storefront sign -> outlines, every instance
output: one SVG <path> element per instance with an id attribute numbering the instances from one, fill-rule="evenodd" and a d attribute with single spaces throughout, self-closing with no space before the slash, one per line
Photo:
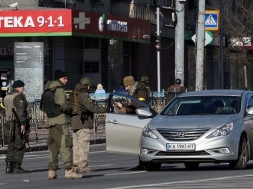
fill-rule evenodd
<path id="1" fill-rule="evenodd" d="M 150 21 L 140 19 L 132 18 L 125 17 L 116 15 L 108 15 L 96 13 L 86 12 L 73 11 L 73 35 L 96 37 L 112 39 L 126 40 L 130 41 L 139 42 L 150 43 L 150 37 L 151 33 L 150 28 Z"/>
<path id="2" fill-rule="evenodd" d="M 47 9 L 43 10 L 27 10 L 5 11 L 1 11 L 0 20 L 0 37 L 3 36 L 68 36 L 72 34 L 72 27 L 71 10 L 67 9 Z"/>
<path id="3" fill-rule="evenodd" d="M 151 33 L 150 28 L 150 21 L 145 20 L 114 15 L 107 15 L 98 13 L 74 11 L 70 9 L 44 9 L 42 10 L 16 10 L 8 11 L 2 10 L 0 16 L 0 37 L 13 37 L 26 36 L 30 37 L 35 36 L 81 36 L 105 38 L 131 41 L 138 42 L 150 43 L 150 37 Z"/>

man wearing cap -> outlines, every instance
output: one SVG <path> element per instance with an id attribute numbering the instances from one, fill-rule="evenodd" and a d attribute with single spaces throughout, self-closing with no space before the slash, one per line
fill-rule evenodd
<path id="1" fill-rule="evenodd" d="M 57 178 L 58 158 L 59 153 L 60 154 L 64 165 L 65 173 L 65 179 L 79 179 L 83 176 L 75 173 L 73 167 L 73 156 L 72 145 L 73 147 L 72 141 L 67 124 L 68 123 L 69 115 L 71 111 L 70 105 L 67 99 L 65 91 L 63 87 L 67 82 L 67 74 L 60 70 L 56 70 L 54 73 L 54 81 L 48 81 L 45 86 L 45 90 L 52 90 L 56 89 L 54 96 L 54 103 L 61 109 L 56 115 L 48 117 L 48 121 L 49 131 L 47 143 L 49 152 L 48 176 L 49 180 Z"/>
<path id="2" fill-rule="evenodd" d="M 145 103 L 148 103 L 148 91 L 145 84 L 144 83 L 135 81 L 133 76 L 126 76 L 125 78 L 124 76 L 123 83 L 124 85 L 126 90 L 129 92 L 129 96 L 130 95 Z M 126 113 L 133 114 L 135 113 L 135 109 L 140 107 L 140 105 L 138 103 L 132 102 L 132 104 L 126 107 L 123 107 L 121 103 L 117 102 L 115 105 L 120 109 L 120 113 Z"/>
<path id="3" fill-rule="evenodd" d="M 25 83 L 20 80 L 16 80 L 12 86 L 12 91 L 4 97 L 3 103 L 5 107 L 6 120 L 5 125 L 6 128 L 10 128 L 9 135 L 9 142 L 6 153 L 6 167 L 5 172 L 6 174 L 13 173 L 26 173 L 30 171 L 24 170 L 21 166 L 23 159 L 25 151 L 25 136 L 27 128 L 26 121 L 28 117 L 28 111 L 27 113 L 28 104 L 24 94 L 23 95 Z M 12 109 L 14 108 L 16 115 L 14 116 Z M 14 117 L 17 116 L 17 118 Z"/>

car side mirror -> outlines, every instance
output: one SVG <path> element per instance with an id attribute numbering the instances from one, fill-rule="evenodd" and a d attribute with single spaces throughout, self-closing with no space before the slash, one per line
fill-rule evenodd
<path id="1" fill-rule="evenodd" d="M 154 117 L 153 113 L 147 108 L 139 108 L 135 110 L 136 114 L 139 116 L 146 117 L 147 118 Z"/>

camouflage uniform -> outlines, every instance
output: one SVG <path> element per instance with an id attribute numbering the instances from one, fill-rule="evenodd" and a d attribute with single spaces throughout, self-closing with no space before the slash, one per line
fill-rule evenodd
<path id="1" fill-rule="evenodd" d="M 58 154 L 61 153 L 63 162 L 64 162 L 64 168 L 67 169 L 71 169 L 73 165 L 72 150 L 72 141 L 67 125 L 68 121 L 68 117 L 69 116 L 64 113 L 63 113 L 58 116 L 52 118 L 48 118 L 49 133 L 47 142 L 49 151 L 49 160 L 48 169 L 51 170 L 57 170 L 58 164 Z M 65 92 L 63 88 L 58 88 L 56 89 L 55 98 L 55 103 L 60 105 L 64 111 L 71 107 L 70 106 L 67 100 Z M 48 85 L 48 89 L 52 89 L 56 87 L 62 87 L 63 85 L 58 79 L 57 81 L 53 81 Z M 47 90 L 47 88 L 44 89 Z"/>
<path id="2" fill-rule="evenodd" d="M 82 82 L 76 85 L 75 89 L 70 95 L 70 99 L 74 99 L 73 95 L 76 95 L 76 101 L 77 102 L 73 103 L 74 108 L 74 110 L 77 114 L 73 116 L 71 120 L 71 124 L 73 131 L 73 160 L 75 171 L 82 172 L 91 172 L 92 170 L 88 166 L 88 161 L 90 141 L 90 129 L 93 128 L 93 114 L 96 113 L 105 113 L 106 111 L 106 107 L 101 107 L 97 106 L 94 104 L 89 96 L 89 90 L 87 85 L 88 83 L 90 87 L 91 85 L 92 84 L 88 82 L 87 84 L 85 81 L 83 85 Z"/>
<path id="3" fill-rule="evenodd" d="M 135 82 L 133 86 L 131 87 L 130 91 L 130 95 L 143 102 L 147 104 L 148 104 L 149 94 L 148 90 L 147 89 L 146 84 L 142 82 Z M 132 104 L 126 107 L 122 107 L 120 110 L 120 114 L 121 113 L 135 114 L 135 109 L 140 108 L 140 105 L 137 103 L 133 101 Z"/>
<path id="4" fill-rule="evenodd" d="M 54 103 L 60 106 L 62 110 L 61 114 L 55 117 L 48 117 L 49 134 L 48 135 L 47 143 L 49 151 L 48 177 L 49 180 L 58 178 L 56 173 L 58 166 L 58 155 L 61 154 L 61 157 L 64 164 L 65 174 L 65 178 L 70 179 L 79 179 L 83 176 L 76 174 L 73 168 L 73 153 L 72 148 L 73 146 L 72 139 L 69 132 L 68 123 L 69 117 L 71 114 L 71 108 L 69 102 L 67 101 L 67 97 L 65 92 L 63 88 L 64 84 L 61 79 L 67 80 L 66 74 L 60 70 L 57 70 L 54 72 L 55 76 L 55 81 L 48 81 L 45 86 L 45 90 L 50 89 L 52 90 L 56 88 L 54 96 Z"/>
<path id="5" fill-rule="evenodd" d="M 14 89 L 13 91 L 4 98 L 4 102 L 6 117 L 5 128 L 9 129 L 9 142 L 8 147 L 6 153 L 6 158 L 5 160 L 7 164 L 10 164 L 10 171 L 5 172 L 8 173 L 12 173 L 12 171 L 16 173 L 18 173 L 27 172 L 27 171 L 21 168 L 21 166 L 25 151 L 25 141 L 26 143 L 25 136 L 22 135 L 24 134 L 20 134 L 20 129 L 17 121 L 14 117 L 14 116 L 12 112 L 12 108 L 14 108 L 17 114 L 17 116 L 19 120 L 22 125 L 26 125 L 26 121 L 28 116 L 27 113 L 28 104 L 26 99 L 23 93 L 19 92 Z M 15 169 L 16 166 L 16 171 Z"/>

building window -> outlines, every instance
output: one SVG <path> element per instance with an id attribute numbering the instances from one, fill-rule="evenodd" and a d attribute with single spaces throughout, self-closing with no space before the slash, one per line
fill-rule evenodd
<path id="1" fill-rule="evenodd" d="M 99 62 L 84 62 L 84 73 L 99 73 Z"/>

